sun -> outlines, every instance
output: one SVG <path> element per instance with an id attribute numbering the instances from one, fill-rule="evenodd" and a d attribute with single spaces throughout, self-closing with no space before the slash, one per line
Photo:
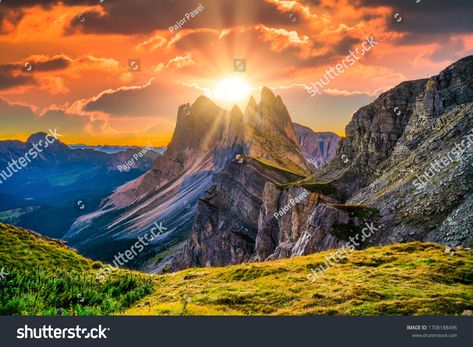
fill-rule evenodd
<path id="1" fill-rule="evenodd" d="M 249 83 L 243 78 L 236 76 L 228 76 L 217 81 L 214 87 L 211 92 L 213 98 L 226 102 L 237 102 L 247 98 L 251 94 L 251 89 Z"/>

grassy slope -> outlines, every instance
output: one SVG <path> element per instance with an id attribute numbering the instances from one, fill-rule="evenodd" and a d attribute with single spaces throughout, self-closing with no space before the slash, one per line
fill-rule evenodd
<path id="1" fill-rule="evenodd" d="M 322 263 L 332 251 L 290 259 L 217 268 L 188 269 L 178 273 L 158 276 L 158 287 L 153 295 L 146 297 L 125 313 L 131 315 L 178 315 L 182 314 L 201 315 L 386 315 L 458 315 L 464 311 L 473 309 L 473 256 L 470 250 L 458 249 L 453 256 L 444 252 L 444 246 L 424 243 L 410 243 L 379 247 L 375 247 L 360 251 L 354 251 L 343 264 L 337 264 L 328 269 L 324 276 L 312 283 L 307 280 L 310 269 Z"/>
<path id="2" fill-rule="evenodd" d="M 242 157 L 246 157 L 251 158 L 255 160 L 264 166 L 272 170 L 278 171 L 284 174 L 284 173 L 288 173 L 296 176 L 305 177 L 298 171 L 291 170 L 284 167 L 280 166 L 262 158 L 246 155 L 241 155 Z"/>
<path id="3" fill-rule="evenodd" d="M 96 277 L 97 273 L 103 264 L 86 259 L 58 241 L 43 237 L 27 230 L 0 223 L 0 266 L 7 274 L 3 280 L 0 279 L 0 315 L 97 315 L 110 314 L 124 309 L 142 297 L 152 292 L 154 285 L 151 276 L 135 272 L 120 270 L 115 272 L 103 281 L 98 281 Z"/>
<path id="4" fill-rule="evenodd" d="M 137 302 L 125 312 L 134 315 L 177 315 L 181 314 L 204 315 L 388 315 L 454 315 L 473 308 L 473 256 L 470 250 L 459 249 L 452 255 L 444 252 L 444 247 L 433 244 L 420 243 L 400 244 L 355 251 L 344 261 L 329 268 L 314 284 L 307 280 L 310 269 L 318 267 L 332 251 L 290 259 L 217 268 L 190 269 L 167 275 L 146 275 L 126 270 L 119 270 L 100 283 L 96 278 L 96 273 L 103 264 L 86 259 L 59 242 L 42 237 L 23 229 L 0 224 L 0 270 L 3 266 L 8 274 L 0 284 L 0 314 L 41 314 L 55 315 L 60 308 L 63 314 L 93 315 L 116 314 Z"/>
<path id="5" fill-rule="evenodd" d="M 26 269 L 43 267 L 50 268 L 61 268 L 65 270 L 69 269 L 84 270 L 101 267 L 101 263 L 94 263 L 88 259 L 83 257 L 57 240 L 51 239 L 21 228 L 11 226 L 6 224 L 0 223 L 0 266 L 9 268 Z"/>

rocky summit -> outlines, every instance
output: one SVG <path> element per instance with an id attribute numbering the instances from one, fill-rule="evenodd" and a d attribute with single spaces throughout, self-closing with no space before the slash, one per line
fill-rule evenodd
<path id="1" fill-rule="evenodd" d="M 206 97 L 201 96 L 192 104 L 181 105 L 178 110 L 176 126 L 172 139 L 165 153 L 155 161 L 150 171 L 133 181 L 120 187 L 111 195 L 102 201 L 100 209 L 78 218 L 65 236 L 66 240 L 83 254 L 96 259 L 110 261 L 118 251 L 125 249 L 150 230 L 155 222 L 162 222 L 167 232 L 154 240 L 151 246 L 134 259 L 134 266 L 145 267 L 152 272 L 161 267 L 162 257 L 180 248 L 191 232 L 198 201 L 204 201 L 222 173 L 226 179 L 221 185 L 229 194 L 232 187 L 229 182 L 237 178 L 231 170 L 238 155 L 248 155 L 276 167 L 284 167 L 285 183 L 311 174 L 311 167 L 298 146 L 298 139 L 288 112 L 280 97 L 275 95 L 267 88 L 263 88 L 259 104 L 252 97 L 243 113 L 236 105 L 230 110 L 223 110 Z M 261 174 L 254 170 L 255 175 L 261 175 L 261 181 L 251 183 L 253 172 L 247 172 L 240 179 L 248 189 L 266 181 L 274 169 L 268 170 L 268 175 Z M 246 192 L 235 194 L 235 199 L 244 199 Z M 245 259 L 236 256 L 232 258 L 236 263 Z M 255 209 L 259 210 L 258 200 L 255 200 Z M 255 197 L 259 194 L 260 190 L 255 190 Z"/>

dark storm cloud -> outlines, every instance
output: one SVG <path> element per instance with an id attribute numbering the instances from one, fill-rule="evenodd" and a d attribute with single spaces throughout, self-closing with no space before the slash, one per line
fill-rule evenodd
<path id="1" fill-rule="evenodd" d="M 18 63 L 12 63 L 4 64 L 0 65 L 0 73 L 27 72 L 24 67 L 28 64 L 32 66 L 32 71 L 37 72 L 49 72 L 53 71 L 62 70 L 66 68 L 70 65 L 72 61 L 70 58 L 62 56 L 58 56 L 50 59 L 38 61 L 30 60 L 26 61 L 22 64 Z"/>
<path id="2" fill-rule="evenodd" d="M 58 56 L 60 57 L 54 57 L 48 60 L 38 61 L 28 61 L 23 64 L 17 63 L 0 64 L 0 90 L 7 89 L 24 85 L 28 85 L 35 84 L 34 72 L 48 72 L 66 69 L 70 65 L 71 61 L 68 57 Z M 27 71 L 27 66 L 31 66 L 31 70 Z"/>
<path id="3" fill-rule="evenodd" d="M 392 1 L 386 0 L 361 0 L 357 3 L 361 6 L 375 7 L 380 6 L 386 6 L 392 8 L 394 13 L 399 13 L 403 19 L 400 23 L 388 19 L 388 29 L 392 31 L 407 32 L 411 34 L 415 37 L 415 34 L 468 33 L 473 31 L 473 22 L 472 18 L 473 10 L 473 1 L 469 0 L 456 0 L 442 1 L 422 0 L 418 3 L 413 0 Z M 418 41 L 411 38 L 405 41 Z"/>
<path id="4" fill-rule="evenodd" d="M 127 0 L 116 0 L 110 1 L 106 0 L 101 4 L 99 0 L 91 1 L 87 0 L 79 1 L 64 0 L 65 5 L 100 5 L 105 8 L 106 15 L 102 16 L 97 12 L 91 11 L 83 13 L 84 21 L 75 20 L 69 25 L 68 34 L 78 30 L 88 33 L 106 34 L 110 33 L 127 34 L 148 33 L 160 29 L 167 29 L 185 16 L 185 14 L 195 9 L 201 3 L 205 10 L 195 17 L 190 19 L 185 25 L 186 28 L 213 28 L 220 29 L 233 26 L 259 24 L 292 26 L 296 24 L 292 22 L 289 13 L 281 12 L 275 5 L 262 0 L 199 0 L 139 0 L 135 1 Z M 7 7 L 16 9 L 35 5 L 49 6 L 61 2 L 57 0 L 39 0 L 27 1 L 8 2 Z M 303 21 L 302 16 L 298 16 L 298 25 Z"/>
<path id="5" fill-rule="evenodd" d="M 9 72 L 0 71 L 0 90 L 3 90 L 24 85 L 33 84 L 34 80 L 32 76 L 24 75 L 15 76 L 8 73 Z"/>
<path id="6" fill-rule="evenodd" d="M 56 57 L 50 60 L 38 62 L 33 62 L 34 64 L 34 70 L 38 72 L 46 72 L 60 70 L 67 68 L 71 63 L 73 61 L 68 58 L 64 57 Z"/>
<path id="7" fill-rule="evenodd" d="M 335 45 L 333 49 L 335 54 L 344 55 L 348 54 L 351 49 L 360 42 L 360 39 L 359 39 L 355 37 L 347 36 L 343 38 Z"/>
<path id="8" fill-rule="evenodd" d="M 5 32 L 4 24 L 4 20 L 8 20 L 8 22 L 12 25 L 16 26 L 23 17 L 23 13 L 20 11 L 16 11 L 4 6 L 1 6 L 3 4 L 0 4 L 0 35 L 1 34 Z"/>

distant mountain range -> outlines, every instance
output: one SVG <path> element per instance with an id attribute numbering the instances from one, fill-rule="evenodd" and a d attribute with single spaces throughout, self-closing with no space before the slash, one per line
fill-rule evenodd
<path id="1" fill-rule="evenodd" d="M 294 127 L 298 140 L 299 146 L 303 155 L 309 163 L 313 165 L 315 169 L 321 169 L 334 158 L 340 141 L 340 137 L 334 133 L 326 132 L 315 132 L 309 128 L 296 123 L 294 123 Z"/>
<path id="2" fill-rule="evenodd" d="M 125 152 L 131 149 L 132 150 L 142 150 L 140 149 L 144 147 L 136 146 L 123 146 L 107 145 L 103 145 L 93 146 L 81 144 L 77 144 L 73 145 L 68 146 L 72 149 L 90 149 L 109 154 L 115 154 L 121 152 Z M 152 150 L 157 153 L 161 155 L 166 151 L 167 147 L 152 147 Z"/>
<path id="3" fill-rule="evenodd" d="M 30 228 L 54 237 L 62 237 L 77 216 L 96 209 L 102 199 L 108 195 L 117 187 L 143 174 L 150 168 L 153 161 L 159 154 L 151 150 L 146 152 L 139 148 L 131 148 L 112 154 L 108 154 L 90 149 L 72 149 L 58 139 L 44 148 L 39 148 L 38 144 L 45 141 L 46 133 L 38 133 L 31 136 L 26 142 L 16 141 L 0 141 L 0 220 L 16 225 Z M 135 163 L 130 170 L 120 172 L 119 166 L 136 157 Z M 23 159 L 25 166 L 11 165 L 26 157 L 30 160 Z M 40 150 L 35 150 L 35 145 Z M 36 155 L 31 156 L 35 151 Z"/>

